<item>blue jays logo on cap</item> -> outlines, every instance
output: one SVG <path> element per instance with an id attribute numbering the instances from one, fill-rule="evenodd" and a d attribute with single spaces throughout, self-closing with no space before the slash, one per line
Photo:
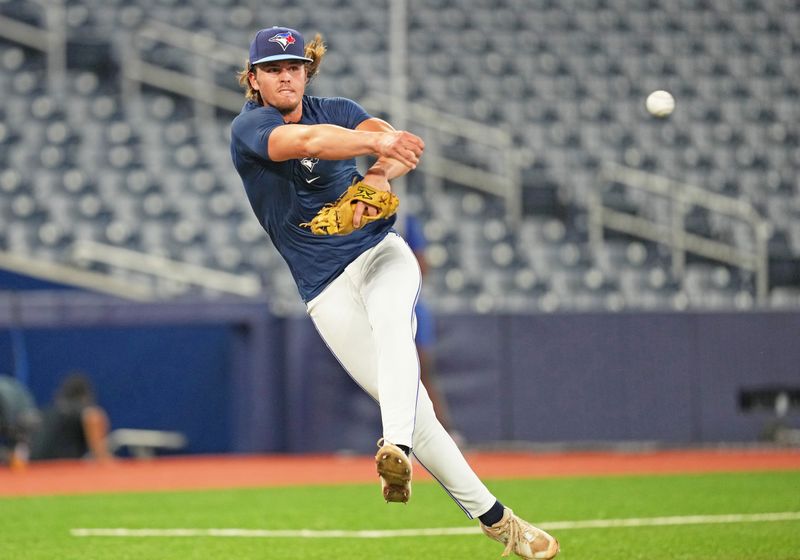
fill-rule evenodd
<path id="1" fill-rule="evenodd" d="M 284 52 L 288 46 L 295 43 L 296 41 L 294 37 L 290 31 L 278 33 L 269 39 L 270 42 L 274 42 L 279 44 L 283 48 Z"/>
<path id="2" fill-rule="evenodd" d="M 267 62 L 283 60 L 301 60 L 305 62 L 313 61 L 305 56 L 305 43 L 301 34 L 293 29 L 282 27 L 273 27 L 258 31 L 250 45 L 249 61 L 251 65 Z"/>

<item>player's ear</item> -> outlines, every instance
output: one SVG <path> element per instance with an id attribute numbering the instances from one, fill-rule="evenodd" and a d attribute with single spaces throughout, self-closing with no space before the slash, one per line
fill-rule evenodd
<path id="1" fill-rule="evenodd" d="M 253 66 L 255 67 L 252 67 L 248 74 L 248 80 L 250 85 L 252 89 L 258 91 L 259 89 L 256 78 L 257 67 Z"/>

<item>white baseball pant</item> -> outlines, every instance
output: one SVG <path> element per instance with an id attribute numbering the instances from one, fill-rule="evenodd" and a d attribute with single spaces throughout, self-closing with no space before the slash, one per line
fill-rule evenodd
<path id="1" fill-rule="evenodd" d="M 378 401 L 381 411 L 384 438 L 391 443 L 410 446 L 416 458 L 436 479 L 471 519 L 488 512 L 496 500 L 470 467 L 455 443 L 437 419 L 430 399 L 419 378 L 419 362 L 414 341 L 416 325 L 414 310 L 421 283 L 420 269 L 413 252 L 399 235 L 391 232 L 378 244 L 360 255 L 320 294 L 308 303 L 307 310 L 316 328 L 331 351 L 356 383 Z"/>

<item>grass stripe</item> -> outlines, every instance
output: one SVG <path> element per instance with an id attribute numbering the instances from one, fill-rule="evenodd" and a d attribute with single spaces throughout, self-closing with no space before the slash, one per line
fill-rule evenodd
<path id="1" fill-rule="evenodd" d="M 228 528 L 194 529 L 184 528 L 158 529 L 150 528 L 140 529 L 118 528 L 76 528 L 71 530 L 71 534 L 76 537 L 122 537 L 135 538 L 158 537 L 218 537 L 251 538 L 348 538 L 365 539 L 407 537 L 471 535 L 480 533 L 479 527 L 457 527 L 453 528 L 440 528 L 389 530 L 271 530 Z M 746 523 L 763 522 L 800 521 L 800 512 L 777 512 L 775 513 L 677 516 L 667 517 L 587 520 L 542 522 L 536 524 L 547 530 L 562 530 L 596 528 L 672 526 L 706 524 Z"/>

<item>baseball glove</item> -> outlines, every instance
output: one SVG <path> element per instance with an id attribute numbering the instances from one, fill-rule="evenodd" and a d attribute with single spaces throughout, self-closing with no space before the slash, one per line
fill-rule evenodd
<path id="1" fill-rule="evenodd" d="M 309 227 L 314 235 L 347 235 L 373 221 L 390 217 L 395 213 L 399 204 L 399 199 L 391 192 L 378 190 L 361 181 L 353 184 L 334 202 L 326 205 L 318 212 L 310 222 L 302 223 L 300 227 Z M 356 203 L 361 201 L 378 209 L 378 214 L 369 217 L 366 212 L 362 216 L 359 228 L 354 228 L 353 219 Z"/>

